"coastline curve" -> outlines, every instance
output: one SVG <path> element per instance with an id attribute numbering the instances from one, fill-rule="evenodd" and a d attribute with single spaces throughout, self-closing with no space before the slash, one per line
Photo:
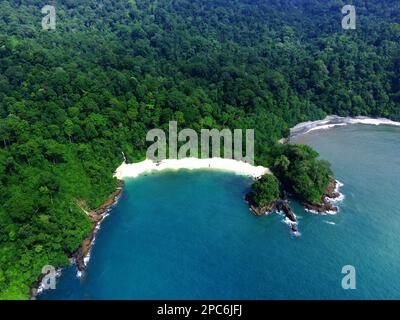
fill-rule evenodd
<path id="1" fill-rule="evenodd" d="M 400 127 L 400 122 L 396 122 L 392 120 L 385 118 L 373 118 L 361 116 L 353 117 L 342 117 L 334 115 L 330 115 L 321 120 L 304 122 L 298 124 L 290 129 L 290 136 L 289 140 L 294 137 L 308 133 L 313 131 L 330 129 L 339 126 L 344 126 L 354 124 L 377 125 L 383 125 L 396 126 Z"/>
<path id="2" fill-rule="evenodd" d="M 191 170 L 204 169 L 208 169 L 225 171 L 229 171 L 241 175 L 251 176 L 254 180 L 266 174 L 272 174 L 269 168 L 261 166 L 254 166 L 248 163 L 232 159 L 216 158 L 199 159 L 197 158 L 184 158 L 182 159 L 168 159 L 157 162 L 147 159 L 141 162 L 128 164 L 124 162 L 115 171 L 114 176 L 120 180 L 124 180 L 126 178 L 134 178 L 142 174 L 157 171 L 172 170 L 187 169 Z"/>

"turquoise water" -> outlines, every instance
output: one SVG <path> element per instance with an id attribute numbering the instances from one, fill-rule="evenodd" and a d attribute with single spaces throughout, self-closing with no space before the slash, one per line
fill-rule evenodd
<path id="1" fill-rule="evenodd" d="M 317 149 L 323 157 L 331 162 L 337 179 L 344 183 L 341 190 L 346 196 L 337 215 L 320 216 L 308 213 L 295 203 L 291 204 L 299 219 L 300 237 L 293 237 L 279 215 L 256 217 L 250 213 L 243 198 L 251 183 L 249 178 L 221 172 L 196 171 L 162 172 L 127 181 L 125 192 L 120 201 L 101 226 L 87 271 L 83 278 L 77 279 L 75 266 L 67 268 L 57 283 L 57 289 L 48 291 L 41 295 L 41 299 L 381 299 L 400 298 L 400 278 L 396 276 L 400 266 L 400 210 L 398 205 L 400 185 L 400 128 L 355 125 L 311 133 L 296 138 L 297 142 L 308 143 Z M 341 270 L 344 265 L 353 265 L 356 269 L 356 290 L 343 290 L 341 286 L 342 277 Z"/>

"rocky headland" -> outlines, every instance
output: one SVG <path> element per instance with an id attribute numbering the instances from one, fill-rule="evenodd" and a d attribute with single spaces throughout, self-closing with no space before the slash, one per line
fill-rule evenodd
<path id="1" fill-rule="evenodd" d="M 338 212 L 338 207 L 333 204 L 333 201 L 339 199 L 341 195 L 339 192 L 340 183 L 332 178 L 331 178 L 325 191 L 321 198 L 321 202 L 316 204 L 312 203 L 302 203 L 302 204 L 306 210 L 311 212 L 320 214 L 324 214 L 328 213 L 333 214 Z"/>
<path id="2" fill-rule="evenodd" d="M 90 219 L 92 223 L 91 231 L 88 235 L 83 241 L 80 247 L 71 257 L 71 261 L 76 264 L 78 271 L 81 272 L 85 271 L 87 266 L 87 258 L 89 254 L 98 231 L 101 223 L 106 216 L 111 207 L 116 204 L 123 191 L 124 183 L 123 181 L 119 180 L 117 184 L 117 188 L 107 199 L 101 206 L 89 212 L 86 212 Z M 41 274 L 38 279 L 34 284 L 31 289 L 30 294 L 30 299 L 35 300 L 37 296 L 40 291 L 42 280 L 45 275 Z"/>
<path id="3" fill-rule="evenodd" d="M 90 233 L 87 237 L 83 242 L 81 246 L 74 254 L 72 258 L 75 263 L 77 267 L 78 271 L 83 272 L 86 268 L 86 264 L 85 260 L 90 252 L 94 240 L 97 232 L 102 221 L 105 217 L 107 213 L 110 209 L 118 200 L 120 196 L 123 191 L 124 181 L 119 180 L 117 185 L 117 189 L 111 194 L 104 204 L 88 213 L 88 215 L 92 222 L 92 229 Z"/>
<path id="4" fill-rule="evenodd" d="M 250 194 L 246 194 L 246 199 L 252 212 L 258 216 L 262 216 L 273 212 L 274 211 L 284 214 L 286 220 L 285 221 L 290 227 L 293 233 L 298 233 L 298 223 L 297 218 L 290 206 L 288 199 L 286 195 L 281 199 L 274 201 L 263 207 L 258 207 L 251 201 Z M 338 212 L 338 207 L 333 204 L 333 202 L 338 200 L 342 196 L 339 191 L 339 187 L 341 186 L 340 182 L 331 178 L 325 191 L 321 198 L 321 202 L 316 204 L 306 203 L 302 203 L 306 211 L 312 212 L 318 214 L 334 214 Z"/>

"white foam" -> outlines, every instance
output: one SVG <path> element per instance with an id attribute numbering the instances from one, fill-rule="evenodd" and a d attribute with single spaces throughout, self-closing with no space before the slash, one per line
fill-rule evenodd
<path id="1" fill-rule="evenodd" d="M 309 213 L 316 214 L 322 214 L 324 213 L 319 213 L 319 212 L 315 210 L 311 210 L 306 208 L 304 208 L 305 211 Z"/>
<path id="2" fill-rule="evenodd" d="M 284 223 L 288 226 L 290 227 L 291 231 L 291 232 L 294 236 L 298 237 L 302 234 L 297 230 L 298 231 L 293 231 L 292 228 L 294 226 L 298 227 L 298 223 L 296 222 L 291 221 L 288 217 L 286 217 L 281 221 Z"/>
<path id="3" fill-rule="evenodd" d="M 338 191 L 339 195 L 339 196 L 335 198 L 328 198 L 328 202 L 329 201 L 332 203 L 342 202 L 345 198 L 345 195 L 339 192 Z"/>
<path id="4" fill-rule="evenodd" d="M 344 194 L 340 192 L 340 188 L 344 186 L 344 184 L 337 180 L 336 179 L 336 184 L 334 192 L 338 194 L 339 194 L 339 196 L 334 198 L 326 197 L 325 196 L 325 200 L 331 203 L 334 203 L 341 202 L 345 199 L 345 195 Z"/>
<path id="5" fill-rule="evenodd" d="M 293 222 L 287 217 L 286 217 L 281 221 L 284 223 L 289 226 L 293 226 L 291 225 L 295 222 Z"/>
<path id="6" fill-rule="evenodd" d="M 315 210 L 309 210 L 311 209 L 304 208 L 305 211 L 312 214 L 325 216 L 326 215 L 335 215 L 339 212 L 339 208 L 337 207 L 338 210 L 336 211 L 332 210 L 328 210 L 323 212 L 319 212 Z"/>
<path id="7" fill-rule="evenodd" d="M 335 115 L 331 115 L 322 120 L 315 121 L 311 121 L 300 123 L 291 129 L 291 137 L 298 135 L 305 134 L 313 131 L 320 130 L 324 130 L 332 128 L 339 126 L 343 126 L 352 124 L 379 125 L 400 126 L 400 122 L 396 122 L 389 119 L 383 118 L 373 118 L 358 116 L 360 117 L 340 117 Z"/>
<path id="8" fill-rule="evenodd" d="M 336 186 L 336 190 L 340 189 L 339 188 L 344 186 L 344 184 L 338 180 L 336 180 L 337 185 Z"/>
<path id="9" fill-rule="evenodd" d="M 348 124 L 344 123 L 339 123 L 337 124 L 330 124 L 317 126 L 312 128 L 305 132 L 306 133 L 308 133 L 314 131 L 321 130 L 325 130 L 333 128 L 339 126 L 344 126 Z"/>
<path id="10" fill-rule="evenodd" d="M 91 255 L 89 252 L 84 258 L 83 261 L 85 265 L 86 267 L 89 261 L 90 261 Z M 94 243 L 93 241 L 91 245 L 94 245 Z"/>
<path id="11" fill-rule="evenodd" d="M 326 211 L 326 214 L 331 215 L 335 215 L 339 212 L 339 208 L 338 211 L 335 211 L 331 210 L 333 211 L 330 210 Z"/>
<path id="12" fill-rule="evenodd" d="M 293 236 L 298 237 L 302 236 L 300 235 L 302 234 L 298 231 L 294 231 L 296 232 L 292 232 Z"/>

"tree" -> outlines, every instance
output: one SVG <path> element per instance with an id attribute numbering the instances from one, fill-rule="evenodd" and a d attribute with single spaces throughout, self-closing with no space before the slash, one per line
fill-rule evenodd
<path id="1" fill-rule="evenodd" d="M 255 182 L 253 183 L 252 187 L 252 191 L 249 196 L 250 201 L 255 205 L 260 208 L 264 207 L 269 206 L 279 198 L 280 193 L 279 184 L 277 180 L 273 175 L 268 174 L 263 176 Z"/>
<path id="2" fill-rule="evenodd" d="M 276 151 L 276 156 L 273 167 L 273 171 L 288 191 L 292 193 L 299 200 L 308 203 L 316 204 L 321 202 L 322 197 L 329 183 L 330 178 L 333 174 L 330 168 L 330 164 L 326 161 L 317 159 L 319 155 L 317 152 L 308 146 L 302 145 L 280 145 Z"/>

